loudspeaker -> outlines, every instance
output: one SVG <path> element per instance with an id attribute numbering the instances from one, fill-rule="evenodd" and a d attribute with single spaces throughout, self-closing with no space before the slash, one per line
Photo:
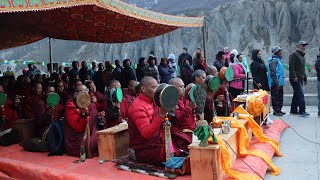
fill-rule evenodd
<path id="1" fill-rule="evenodd" d="M 53 71 L 57 72 L 58 70 L 58 63 L 53 63 Z M 50 63 L 48 63 L 47 66 L 47 71 L 50 72 L 51 68 Z"/>

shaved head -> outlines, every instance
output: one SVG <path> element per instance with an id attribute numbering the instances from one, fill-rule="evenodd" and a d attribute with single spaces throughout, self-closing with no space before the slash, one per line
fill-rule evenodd
<path id="1" fill-rule="evenodd" d="M 217 68 L 215 66 L 211 65 L 207 67 L 205 71 L 207 76 L 210 75 L 214 76 L 217 75 Z"/>
<path id="2" fill-rule="evenodd" d="M 168 84 L 173 85 L 178 84 L 176 83 L 181 83 L 182 82 L 183 83 L 182 79 L 177 77 L 176 78 L 172 78 L 169 82 Z"/>
<path id="3" fill-rule="evenodd" d="M 146 86 L 152 82 L 154 79 L 155 81 L 155 79 L 149 76 L 144 76 L 146 77 L 143 77 L 140 81 L 141 86 Z"/>
<path id="4" fill-rule="evenodd" d="M 147 97 L 151 99 L 153 99 L 155 91 L 158 85 L 157 81 L 153 78 L 148 76 L 144 76 L 146 77 L 142 78 L 140 82 L 141 86 L 141 92 Z"/>
<path id="5" fill-rule="evenodd" d="M 119 81 L 117 80 L 111 80 L 109 84 L 109 88 L 108 86 L 109 89 L 116 88 L 121 88 L 121 85 Z"/>
<path id="6" fill-rule="evenodd" d="M 174 85 L 178 90 L 179 91 L 179 95 L 182 96 L 184 95 L 185 88 L 184 87 L 185 85 L 183 81 L 181 80 L 183 79 L 178 78 L 174 78 L 170 80 L 169 83 L 170 85 Z"/>

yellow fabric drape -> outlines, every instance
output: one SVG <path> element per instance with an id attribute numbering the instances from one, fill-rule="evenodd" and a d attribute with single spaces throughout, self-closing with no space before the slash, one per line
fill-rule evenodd
<path id="1" fill-rule="evenodd" d="M 264 105 L 269 103 L 269 99 L 268 92 L 263 90 L 259 90 L 258 95 L 249 96 L 248 98 L 247 111 L 252 115 L 256 116 L 260 116 L 260 115 L 263 111 L 265 107 L 266 106 Z"/>
<path id="2" fill-rule="evenodd" d="M 222 154 L 221 159 L 222 168 L 226 175 L 228 175 L 228 176 L 238 180 L 249 180 L 247 179 L 254 180 L 260 180 L 261 178 L 254 174 L 246 173 L 242 173 L 237 171 L 231 170 L 230 157 L 226 147 L 225 143 L 222 139 L 222 138 L 217 135 L 216 136 L 217 140 L 220 147 L 221 153 Z"/>

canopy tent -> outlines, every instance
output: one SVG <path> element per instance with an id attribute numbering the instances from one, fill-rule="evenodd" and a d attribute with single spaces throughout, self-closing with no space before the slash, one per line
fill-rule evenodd
<path id="1" fill-rule="evenodd" d="M 187 17 L 166 15 L 150 11 L 133 6 L 118 0 L 0 0 L 0 50 L 23 45 L 28 44 L 47 37 L 68 40 L 78 40 L 91 42 L 108 43 L 120 43 L 129 42 L 146 39 L 167 33 L 182 27 L 204 27 L 204 17 Z"/>

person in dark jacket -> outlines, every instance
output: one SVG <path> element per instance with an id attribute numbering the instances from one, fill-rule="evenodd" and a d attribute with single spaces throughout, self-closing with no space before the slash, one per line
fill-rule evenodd
<path id="1" fill-rule="evenodd" d="M 117 81 L 121 82 L 122 75 L 121 74 L 123 73 L 121 73 L 123 69 L 123 68 L 120 63 L 120 60 L 115 60 L 115 63 L 116 67 L 113 71 L 113 73 L 114 79 L 119 80 Z"/>
<path id="2" fill-rule="evenodd" d="M 221 69 L 221 68 L 225 66 L 226 67 L 228 67 L 229 66 L 227 62 L 225 60 L 225 52 L 223 51 L 219 51 L 217 55 L 216 54 L 216 59 L 213 64 L 217 69 L 219 73 Z"/>
<path id="3" fill-rule="evenodd" d="M 255 89 L 262 89 L 266 91 L 269 91 L 268 80 L 267 73 L 268 71 L 263 59 L 262 58 L 262 51 L 257 49 L 256 49 L 252 51 L 252 59 L 253 61 L 250 66 L 252 75 L 253 77 L 253 85 Z M 231 55 L 230 58 L 231 60 Z"/>
<path id="4" fill-rule="evenodd" d="M 113 72 L 114 69 L 110 61 L 106 61 L 105 64 L 105 69 L 103 70 L 102 77 L 102 81 L 104 86 L 104 90 L 110 83 L 112 79 L 113 80 L 114 79 Z"/>
<path id="5" fill-rule="evenodd" d="M 192 83 L 192 77 L 193 71 L 192 67 L 189 62 L 190 61 L 186 60 L 183 63 L 183 67 L 180 74 L 181 76 L 181 78 L 186 86 L 191 83 Z"/>
<path id="6" fill-rule="evenodd" d="M 144 76 L 143 69 L 145 68 L 146 64 L 146 58 L 142 57 L 139 59 L 139 62 L 137 66 L 136 73 L 137 81 L 140 81 Z"/>
<path id="7" fill-rule="evenodd" d="M 128 88 L 128 82 L 131 80 L 136 80 L 136 78 L 133 68 L 132 69 L 130 61 L 129 59 L 125 59 L 123 62 L 123 67 L 124 67 L 121 73 L 121 82 L 122 88 Z"/>
<path id="8" fill-rule="evenodd" d="M 268 80 L 269 87 L 271 88 L 272 105 L 274 112 L 273 114 L 277 116 L 281 116 L 286 114 L 287 113 L 281 111 L 283 104 L 283 87 L 285 83 L 284 78 L 284 71 L 282 59 L 282 49 L 278 46 L 276 46 L 272 48 L 272 52 L 273 54 L 271 58 L 269 59 Z"/>
<path id="9" fill-rule="evenodd" d="M 192 58 L 190 54 L 189 55 L 187 51 L 189 50 L 185 47 L 182 49 L 182 54 L 179 55 L 178 60 L 178 65 L 180 68 L 181 70 L 183 66 L 183 64 L 182 64 L 184 60 L 188 60 L 191 66 L 192 64 Z"/>
<path id="10" fill-rule="evenodd" d="M 69 72 L 68 74 L 69 78 L 70 84 L 73 84 L 74 80 L 78 78 L 79 76 L 79 69 L 78 71 L 79 66 L 77 61 L 73 61 L 72 64 L 72 68 Z"/>
<path id="11" fill-rule="evenodd" d="M 319 49 L 319 54 L 317 55 L 317 59 L 315 64 L 315 68 L 317 73 L 317 83 L 318 99 L 318 119 L 320 116 L 320 47 Z"/>
<path id="12" fill-rule="evenodd" d="M 303 89 L 303 85 L 307 85 L 307 77 L 305 71 L 305 52 L 306 46 L 309 44 L 304 41 L 299 41 L 297 45 L 297 50 L 289 56 L 289 75 L 290 83 L 293 88 L 294 93 L 292 98 L 291 109 L 290 113 L 294 115 L 296 114 L 305 117 L 311 115 L 305 111 L 306 107 L 305 106 L 304 94 Z M 298 108 L 299 106 L 299 110 L 298 112 Z"/>
<path id="13" fill-rule="evenodd" d="M 197 56 L 198 61 L 196 65 L 195 64 L 194 69 L 195 71 L 199 69 L 205 71 L 207 67 L 207 64 L 205 63 L 205 59 L 203 55 L 204 54 L 197 54 L 198 58 Z"/>
<path id="14" fill-rule="evenodd" d="M 93 80 L 95 85 L 96 85 L 96 87 L 97 91 L 103 94 L 104 94 L 105 90 L 105 85 L 103 83 L 103 75 L 104 67 L 103 63 L 99 63 L 98 66 L 98 70 L 95 75 Z"/>
<path id="15" fill-rule="evenodd" d="M 161 78 L 160 79 L 160 83 L 168 83 L 172 77 L 171 74 L 175 72 L 175 69 L 174 68 L 170 68 L 168 62 L 169 61 L 165 58 L 161 58 L 161 62 L 159 66 L 158 65 L 159 74 Z"/>
<path id="16" fill-rule="evenodd" d="M 157 58 L 151 55 L 152 56 L 149 56 L 148 60 L 148 64 L 144 69 L 143 74 L 144 72 L 144 76 L 149 76 L 154 78 L 159 83 L 160 83 L 159 72 L 158 73 L 158 68 L 156 64 L 157 64 Z"/>
<path id="17" fill-rule="evenodd" d="M 83 84 L 85 81 L 86 79 L 87 81 L 87 76 L 89 76 L 89 71 L 86 61 L 82 61 L 82 66 L 79 72 L 79 77 Z"/>

